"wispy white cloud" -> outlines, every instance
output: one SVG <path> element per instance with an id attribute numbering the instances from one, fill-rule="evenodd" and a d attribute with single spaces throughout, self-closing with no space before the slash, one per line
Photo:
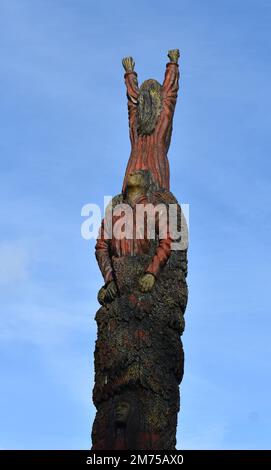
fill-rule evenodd
<path id="1" fill-rule="evenodd" d="M 15 241 L 6 241 L 4 242 L 0 242 L 0 285 L 7 285 L 12 284 L 26 280 L 28 276 L 28 254 L 25 248 L 21 242 Z"/>
<path id="2" fill-rule="evenodd" d="M 37 275 L 37 265 L 44 264 L 42 253 L 42 244 L 45 240 L 42 236 L 40 240 L 29 240 L 0 243 L 0 257 L 1 261 L 0 270 L 1 312 L 0 346 L 4 352 L 19 348 L 26 351 L 34 350 L 44 372 L 51 377 L 51 381 L 61 388 L 65 387 L 66 393 L 89 414 L 91 406 L 91 391 L 93 380 L 93 352 L 96 333 L 96 327 L 94 316 L 98 306 L 93 294 L 91 303 L 84 299 L 71 301 L 67 295 L 63 297 L 59 281 L 54 284 L 50 279 L 41 279 L 41 275 Z M 30 365 L 26 363 L 19 366 L 27 369 Z M 33 247 L 32 253 L 28 252 L 31 242 Z M 96 291 L 96 286 L 90 284 L 90 289 Z M 61 263 L 57 269 L 63 269 Z"/>
<path id="3" fill-rule="evenodd" d="M 93 318 L 98 307 L 94 299 L 92 303 L 83 302 L 73 302 L 71 306 L 68 299 L 60 299 L 50 298 L 50 293 L 46 284 L 43 288 L 39 284 L 35 285 L 35 279 L 28 277 L 24 285 L 24 289 L 17 291 L 18 299 L 2 302 L 0 340 L 0 347 L 5 351 L 19 348 L 24 351 L 35 351 L 36 358 L 44 374 L 50 377 L 50 382 L 65 391 L 65 396 L 67 397 L 85 412 L 87 418 L 90 412 L 94 413 L 94 408 L 91 399 L 91 394 L 94 378 L 94 359 L 93 355 L 96 333 L 96 324 Z M 31 366 L 31 362 L 23 364 L 19 367 L 26 370 Z M 24 290 L 27 294 L 24 298 Z"/>

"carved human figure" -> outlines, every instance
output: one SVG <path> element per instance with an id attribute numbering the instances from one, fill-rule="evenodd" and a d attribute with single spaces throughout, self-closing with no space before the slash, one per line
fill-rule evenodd
<path id="1" fill-rule="evenodd" d="M 160 201 L 155 199 L 156 194 L 148 195 L 148 191 L 151 183 L 149 170 L 137 170 L 130 174 L 127 180 L 126 189 L 123 195 L 123 203 L 129 205 L 132 211 L 133 236 L 130 240 L 124 237 L 120 239 L 116 237 L 114 226 L 123 215 L 113 215 L 111 228 L 111 221 L 106 216 L 103 220 L 95 249 L 95 253 L 99 266 L 104 278 L 105 284 L 99 292 L 98 299 L 101 304 L 105 302 L 112 301 L 116 296 L 118 291 L 117 280 L 114 275 L 114 270 L 112 262 L 112 257 L 137 256 L 143 254 L 149 254 L 152 242 L 157 244 L 153 257 L 146 267 L 145 272 L 138 281 L 141 291 L 146 293 L 152 289 L 160 270 L 164 265 L 168 259 L 170 254 L 172 241 L 169 230 L 169 221 L 166 216 L 164 220 L 167 225 L 162 231 L 159 218 L 161 214 L 160 210 L 155 212 L 155 225 L 156 239 L 152 240 L 148 239 L 147 224 L 145 224 L 143 238 L 136 238 L 137 233 L 136 226 L 137 219 L 136 212 L 137 205 L 141 205 L 145 206 L 152 201 L 154 209 Z M 157 240 L 162 232 L 166 237 Z M 112 217 L 110 212 L 109 217 Z"/>
<path id="2" fill-rule="evenodd" d="M 125 81 L 127 89 L 129 123 L 131 147 L 131 154 L 126 169 L 123 185 L 124 192 L 129 175 L 137 169 L 146 169 L 150 171 L 155 185 L 155 189 L 165 189 L 169 190 L 169 165 L 167 155 L 170 143 L 172 131 L 172 122 L 176 103 L 179 84 L 179 69 L 178 65 L 179 53 L 179 49 L 168 51 L 168 56 L 170 61 L 166 66 L 166 70 L 163 85 L 160 85 L 158 81 L 151 79 L 144 81 L 139 89 L 137 78 L 137 74 L 134 70 L 135 63 L 132 57 L 124 58 L 122 62 L 125 70 Z"/>

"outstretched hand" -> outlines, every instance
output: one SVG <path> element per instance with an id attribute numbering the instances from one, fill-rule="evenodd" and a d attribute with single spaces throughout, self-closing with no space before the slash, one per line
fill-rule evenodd
<path id="1" fill-rule="evenodd" d="M 130 72 L 134 71 L 134 69 L 135 63 L 133 58 L 131 57 L 126 57 L 122 59 L 122 64 L 126 72 Z"/>
<path id="2" fill-rule="evenodd" d="M 154 275 L 150 273 L 145 273 L 139 280 L 139 285 L 142 292 L 148 292 L 153 288 L 155 281 L 155 277 Z"/>
<path id="3" fill-rule="evenodd" d="M 174 50 L 169 50 L 168 52 L 168 56 L 171 62 L 179 63 L 178 62 L 178 58 L 179 60 L 180 54 L 179 49 L 172 49 Z"/>

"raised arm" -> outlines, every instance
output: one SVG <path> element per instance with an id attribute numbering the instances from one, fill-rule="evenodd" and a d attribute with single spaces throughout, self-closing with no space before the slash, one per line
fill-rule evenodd
<path id="1" fill-rule="evenodd" d="M 136 105 L 138 100 L 139 92 L 138 84 L 137 79 L 137 74 L 134 70 L 135 63 L 132 57 L 127 57 L 122 60 L 122 63 L 125 70 L 125 74 L 124 76 L 127 89 L 127 94 L 128 100 L 129 100 L 134 104 Z"/>
<path id="2" fill-rule="evenodd" d="M 173 115 L 176 103 L 179 86 L 179 70 L 178 61 L 180 54 L 178 49 L 168 51 L 168 56 L 171 61 L 167 63 L 166 68 L 165 76 L 163 84 L 163 98 L 164 104 L 171 118 Z"/>
<path id="3" fill-rule="evenodd" d="M 139 90 L 137 78 L 137 74 L 134 70 L 135 63 L 132 57 L 127 57 L 122 60 L 123 66 L 125 70 L 125 74 L 124 77 L 127 90 L 128 108 L 129 121 L 130 133 L 130 137 L 132 141 L 135 137 L 134 132 L 136 132 L 136 117 L 138 98 L 139 94 Z"/>

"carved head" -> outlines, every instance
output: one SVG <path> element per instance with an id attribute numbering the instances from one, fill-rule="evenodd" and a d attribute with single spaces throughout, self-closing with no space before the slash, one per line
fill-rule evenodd
<path id="1" fill-rule="evenodd" d="M 104 409 L 105 411 L 103 418 L 101 416 L 101 429 L 100 433 L 104 436 L 105 444 L 105 449 L 116 449 L 115 445 L 117 444 L 120 433 L 124 437 L 125 445 L 124 449 L 140 449 L 138 440 L 141 427 L 141 405 L 136 391 L 127 391 L 116 395 L 108 400 Z"/>
<path id="2" fill-rule="evenodd" d="M 138 133 L 142 135 L 150 135 L 154 130 L 159 117 L 161 112 L 162 102 L 162 87 L 159 82 L 153 79 L 145 80 L 139 89 L 138 107 L 137 111 L 138 115 Z"/>
<path id="3" fill-rule="evenodd" d="M 150 172 L 147 170 L 140 169 L 135 171 L 128 175 L 127 182 L 127 186 L 128 188 L 137 187 L 142 188 L 142 191 L 146 192 L 149 188 L 150 184 Z"/>

